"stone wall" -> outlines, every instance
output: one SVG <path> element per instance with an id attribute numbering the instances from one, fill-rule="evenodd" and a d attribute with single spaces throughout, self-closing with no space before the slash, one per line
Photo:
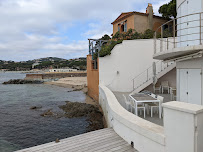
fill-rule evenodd
<path id="1" fill-rule="evenodd" d="M 75 72 L 72 72 L 68 73 L 54 73 L 38 74 L 26 74 L 26 78 L 24 79 L 31 80 L 39 80 L 54 79 L 60 78 L 71 77 L 86 77 L 87 75 L 87 73 L 85 72 L 77 72 L 73 73 Z"/>

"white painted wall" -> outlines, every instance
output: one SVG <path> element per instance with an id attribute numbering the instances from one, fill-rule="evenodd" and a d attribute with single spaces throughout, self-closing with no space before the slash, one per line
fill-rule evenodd
<path id="1" fill-rule="evenodd" d="M 149 39 L 145 40 L 126 40 L 122 42 L 124 43 L 115 46 L 115 47 L 112 51 L 111 55 L 99 58 L 99 80 L 100 84 L 103 84 L 110 88 L 112 91 L 129 92 L 133 90 L 133 83 L 132 79 L 134 78 L 152 65 L 153 61 L 154 61 L 152 57 L 154 52 L 154 46 L 153 48 L 154 40 L 152 39 Z"/>
<path id="2" fill-rule="evenodd" d="M 203 106 L 196 105 L 179 102 L 171 102 L 163 104 L 164 110 L 164 131 L 166 138 L 166 151 L 169 152 L 202 152 L 203 148 L 203 143 L 202 145 L 203 137 Z"/>
<path id="3" fill-rule="evenodd" d="M 164 128 L 143 119 L 131 113 L 126 110 L 121 106 L 112 92 L 108 88 L 103 85 L 100 85 L 99 90 L 99 101 L 104 113 L 108 126 L 113 128 L 115 132 L 130 144 L 133 142 L 136 149 L 140 152 L 202 152 L 203 146 L 202 142 L 203 140 L 203 106 L 191 104 L 180 102 L 170 102 L 163 104 L 164 110 Z"/>
<path id="4" fill-rule="evenodd" d="M 195 45 L 199 45 L 200 44 L 200 40 L 197 39 L 200 39 L 200 27 L 197 26 L 200 26 L 200 16 L 199 14 L 191 15 L 188 14 L 200 13 L 198 12 L 203 12 L 203 6 L 202 8 L 203 2 L 203 0 L 177 0 L 177 17 L 180 19 L 177 20 L 178 26 L 177 24 L 178 34 L 178 42 L 180 42 L 177 46 L 179 47 Z M 189 16 L 184 17 L 181 16 L 186 16 L 184 15 L 189 15 Z M 201 16 L 202 17 L 203 17 L 203 13 Z M 193 33 L 197 33 L 198 34 L 193 34 Z M 201 35 L 203 36 L 203 32 Z M 182 17 L 183 18 L 180 18 L 178 17 Z M 201 25 L 203 23 L 202 21 Z M 185 30 L 182 30 L 183 29 Z M 190 35 L 187 35 L 188 34 Z"/>
<path id="5" fill-rule="evenodd" d="M 121 106 L 112 92 L 106 87 L 102 85 L 100 85 L 99 94 L 99 101 L 104 113 L 108 126 L 108 127 L 112 127 L 117 134 L 130 144 L 131 144 L 132 141 L 134 143 L 134 147 L 140 152 L 164 152 L 165 150 L 165 140 L 164 131 L 163 127 L 152 123 L 141 118 L 131 113 L 126 110 Z"/>

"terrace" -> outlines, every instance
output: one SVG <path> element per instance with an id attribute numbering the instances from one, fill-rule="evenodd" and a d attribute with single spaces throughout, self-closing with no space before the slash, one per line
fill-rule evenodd
<path id="1" fill-rule="evenodd" d="M 158 125 L 163 126 L 163 116 L 160 120 L 159 116 L 160 115 L 156 112 L 153 113 L 153 117 L 151 117 L 150 112 L 149 114 L 146 110 L 146 117 L 144 118 L 143 112 L 141 116 L 140 113 L 138 116 L 146 120 Z M 130 92 L 124 92 L 126 93 L 120 92 L 113 92 L 118 101 L 122 107 L 126 109 L 126 105 L 125 100 L 123 96 L 124 94 L 127 98 L 129 96 Z M 159 95 L 163 97 L 164 97 L 164 99 L 163 103 L 166 103 L 171 101 L 171 95 L 169 94 L 157 94 L 155 95 Z M 133 112 L 134 114 L 134 109 Z"/>

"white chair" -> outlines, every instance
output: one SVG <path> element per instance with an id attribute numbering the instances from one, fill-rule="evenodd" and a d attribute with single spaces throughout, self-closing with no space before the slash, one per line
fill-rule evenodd
<path id="1" fill-rule="evenodd" d="M 154 92 L 155 94 L 157 90 L 159 94 L 160 92 L 161 94 L 161 88 L 162 90 L 161 85 L 157 85 L 156 83 L 154 90 L 155 88 Z"/>
<path id="2" fill-rule="evenodd" d="M 170 90 L 171 100 L 176 100 L 176 88 L 174 87 L 170 87 Z"/>
<path id="3" fill-rule="evenodd" d="M 151 117 L 153 117 L 153 110 L 154 108 L 158 108 L 157 113 L 159 112 L 159 104 L 153 103 L 148 103 L 149 106 L 151 110 Z M 157 99 L 160 100 L 160 104 L 162 105 L 164 99 L 165 98 L 161 96 L 157 96 Z"/>
<path id="4" fill-rule="evenodd" d="M 140 110 L 140 115 L 142 115 L 142 109 L 144 113 L 144 119 L 146 117 L 145 110 L 146 112 L 145 107 L 145 105 L 143 104 L 137 104 L 137 110 Z M 135 110 L 135 105 L 134 100 L 130 97 L 131 106 L 134 110 L 134 114 L 135 112 L 136 108 Z M 132 109 L 131 108 L 131 110 L 132 110 Z"/>
<path id="5" fill-rule="evenodd" d="M 163 81 L 162 83 L 161 81 L 162 94 L 164 93 L 164 89 L 166 89 L 168 92 L 169 95 L 169 85 L 168 81 Z"/>
<path id="6" fill-rule="evenodd" d="M 127 99 L 125 95 L 123 94 L 124 99 L 126 106 L 126 110 L 130 111 L 131 113 L 132 111 L 132 106 L 130 101 L 128 100 Z"/>
<path id="7" fill-rule="evenodd" d="M 150 106 L 153 106 L 151 105 L 155 103 L 149 102 L 146 103 L 143 103 L 146 105 L 147 109 L 147 114 L 149 114 L 149 110 Z M 148 94 L 148 95 L 155 99 L 157 98 L 157 95 L 156 95 L 152 93 Z"/>

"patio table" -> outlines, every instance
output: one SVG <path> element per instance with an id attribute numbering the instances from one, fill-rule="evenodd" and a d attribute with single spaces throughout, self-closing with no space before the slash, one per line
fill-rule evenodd
<path id="1" fill-rule="evenodd" d="M 148 103 L 152 102 L 155 103 L 159 103 L 159 118 L 161 119 L 162 110 L 161 105 L 161 104 L 160 100 L 154 98 L 149 95 L 141 93 L 135 93 L 137 94 L 133 94 L 129 95 L 132 100 L 133 100 L 135 104 L 134 103 L 135 107 L 134 106 L 135 110 L 135 114 L 138 115 L 137 107 L 138 103 Z"/>

